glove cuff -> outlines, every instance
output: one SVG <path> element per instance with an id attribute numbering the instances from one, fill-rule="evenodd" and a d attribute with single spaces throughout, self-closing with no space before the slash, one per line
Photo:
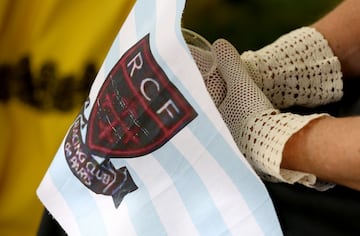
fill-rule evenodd
<path id="1" fill-rule="evenodd" d="M 276 108 L 285 108 L 294 105 L 312 107 L 340 100 L 343 94 L 342 90 L 343 86 L 341 68 L 339 60 L 333 53 L 326 40 L 321 34 L 314 29 L 309 27 L 304 27 L 293 31 L 281 37 L 271 44 L 257 51 L 248 51 L 243 53 L 241 57 L 255 82 L 266 95 Z"/>
<path id="2" fill-rule="evenodd" d="M 276 182 L 284 182 L 292 184 L 297 182 L 307 186 L 315 188 L 318 183 L 316 176 L 312 174 L 283 169 L 280 168 L 284 147 L 288 139 L 311 121 L 326 115 L 327 114 L 316 114 L 304 116 L 288 113 L 279 113 L 279 111 L 274 109 L 270 109 L 254 116 L 249 117 L 241 127 L 240 130 L 238 140 L 235 141 L 244 155 L 249 162 L 254 168 L 257 173 L 265 180 Z M 325 185 L 326 189 L 330 185 Z M 322 185 L 319 189 L 324 189 Z"/>

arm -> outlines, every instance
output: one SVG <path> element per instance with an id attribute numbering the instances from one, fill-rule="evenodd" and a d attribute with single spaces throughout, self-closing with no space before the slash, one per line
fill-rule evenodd
<path id="1" fill-rule="evenodd" d="M 360 190 L 360 146 L 359 142 L 360 138 L 360 117 L 335 118 L 329 117 L 326 117 L 314 120 L 289 139 L 285 146 L 283 153 L 283 159 L 280 167 L 284 168 L 301 171 L 315 174 L 319 178 L 355 189 Z"/>
<path id="2" fill-rule="evenodd" d="M 312 26 L 320 32 L 328 41 L 330 46 L 333 50 L 334 54 L 338 57 L 341 63 L 343 73 L 345 77 L 360 77 L 360 13 L 360 0 L 345 0 L 337 7 L 332 11 L 316 22 Z"/>

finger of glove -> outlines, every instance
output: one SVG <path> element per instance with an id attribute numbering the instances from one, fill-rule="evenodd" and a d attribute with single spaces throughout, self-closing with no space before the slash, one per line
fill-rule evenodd
<path id="1" fill-rule="evenodd" d="M 226 88 L 226 84 L 224 80 L 221 76 L 217 68 L 215 68 L 217 69 L 206 78 L 205 79 L 205 84 L 210 95 L 212 99 L 216 106 L 217 108 L 222 103 L 225 97 L 227 92 Z"/>
<path id="2" fill-rule="evenodd" d="M 193 45 L 188 45 L 192 56 L 198 68 L 201 73 L 206 86 L 209 93 L 213 101 L 217 107 L 219 106 L 225 97 L 226 93 L 226 86 L 225 82 L 218 71 L 217 68 L 213 69 L 213 63 L 216 63 L 216 59 L 214 54 L 209 53 L 209 51 L 206 51 L 198 47 L 192 46 Z"/>
<path id="3" fill-rule="evenodd" d="M 217 59 L 218 67 L 219 72 L 226 83 L 227 89 L 227 93 L 225 98 L 219 107 L 219 110 L 230 129 L 237 129 L 238 126 L 243 124 L 248 118 L 248 117 L 262 112 L 266 110 L 273 109 L 272 105 L 261 90 L 259 89 L 250 76 L 243 61 L 242 61 L 238 52 L 234 46 L 224 39 L 220 39 L 215 41 L 213 45 Z"/>

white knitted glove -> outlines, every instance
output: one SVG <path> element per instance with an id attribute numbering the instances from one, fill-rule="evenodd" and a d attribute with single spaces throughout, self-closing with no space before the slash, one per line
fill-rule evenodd
<path id="1" fill-rule="evenodd" d="M 252 166 L 260 176 L 268 180 L 292 183 L 298 182 L 313 188 L 316 183 L 316 177 L 311 174 L 288 170 L 280 168 L 284 146 L 288 139 L 312 120 L 325 115 L 326 114 L 317 114 L 305 116 L 296 115 L 291 113 L 280 113 L 279 110 L 275 109 L 265 95 L 254 82 L 253 78 L 247 69 L 236 49 L 227 41 L 221 39 L 216 41 L 213 45 L 216 52 L 219 79 L 223 78 L 226 82 L 227 88 L 226 96 L 219 106 L 219 110 L 230 131 L 239 148 Z M 208 87 L 209 91 L 220 91 L 221 87 L 212 88 Z"/>
<path id="2" fill-rule="evenodd" d="M 209 67 L 210 69 L 215 60 L 216 64 L 216 56 L 211 54 L 207 51 L 205 51 L 201 48 L 190 45 L 187 45 L 195 62 L 197 66 L 203 77 L 205 84 L 212 99 L 217 108 L 225 97 L 226 93 L 226 86 L 225 82 L 221 77 L 217 68 L 215 66 L 214 70 L 209 72 Z"/>
<path id="3" fill-rule="evenodd" d="M 312 107 L 340 100 L 343 94 L 342 90 L 343 86 L 341 69 L 339 60 L 334 55 L 327 42 L 321 34 L 314 29 L 309 27 L 303 27 L 284 35 L 271 44 L 257 51 L 247 51 L 242 54 L 241 58 L 249 72 L 250 76 L 269 99 L 276 108 L 285 108 L 294 105 Z"/>

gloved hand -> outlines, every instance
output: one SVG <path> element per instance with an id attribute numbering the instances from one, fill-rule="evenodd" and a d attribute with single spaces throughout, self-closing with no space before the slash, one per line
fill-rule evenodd
<path id="1" fill-rule="evenodd" d="M 314 175 L 280 168 L 283 150 L 287 141 L 291 136 L 309 123 L 310 121 L 326 115 L 327 114 L 316 114 L 305 116 L 296 115 L 291 113 L 282 113 L 274 107 L 264 93 L 259 89 L 237 50 L 226 40 L 221 39 L 214 42 L 213 47 L 216 53 L 217 63 L 217 71 L 218 79 L 223 79 L 226 84 L 226 96 L 220 104 L 218 108 L 234 139 L 241 151 L 259 175 L 264 178 L 273 181 L 278 181 L 290 183 L 298 182 L 313 188 L 316 183 L 316 178 Z M 213 93 L 221 90 L 221 87 L 207 87 Z M 222 90 L 220 94 L 225 93 Z"/>
<path id="2" fill-rule="evenodd" d="M 339 60 L 333 53 L 326 40 L 321 34 L 314 29 L 309 27 L 303 27 L 284 35 L 271 44 L 257 51 L 247 51 L 242 53 L 240 57 L 244 64 L 250 76 L 271 102 L 273 106 L 280 109 L 289 107 L 295 105 L 309 107 L 313 107 L 326 104 L 340 100 L 343 95 L 343 86 L 341 68 Z M 212 75 L 205 78 L 205 82 L 216 105 L 219 105 L 226 93 L 225 84 L 218 80 L 219 76 L 218 71 L 214 71 Z M 209 61 L 200 51 L 196 52 L 197 48 L 193 48 L 192 52 L 195 60 L 200 68 L 207 68 Z"/>
<path id="3" fill-rule="evenodd" d="M 230 43 L 224 40 L 218 40 L 213 45 L 216 55 L 217 67 L 210 75 L 204 76 L 204 82 L 215 104 L 221 113 L 239 148 L 253 167 L 262 178 L 273 181 L 278 181 L 290 183 L 298 182 L 310 187 L 315 187 L 319 189 L 325 189 L 330 186 L 316 181 L 315 175 L 280 168 L 284 146 L 290 137 L 305 126 L 311 121 L 328 114 L 317 114 L 306 116 L 302 116 L 289 113 L 281 113 L 275 108 L 282 108 L 294 105 L 314 106 L 319 104 L 323 104 L 342 98 L 342 85 L 340 67 L 338 60 L 332 54 L 325 41 L 320 34 L 309 28 L 304 28 L 284 36 L 272 44 L 256 52 L 247 52 L 240 55 Z M 204 74 L 209 67 L 209 54 L 193 46 L 190 50 L 200 71 Z M 314 55 L 322 48 L 326 55 Z M 298 53 L 299 47 L 303 48 L 302 53 Z M 312 43 L 322 46 L 316 48 Z M 290 56 L 293 52 L 295 56 Z M 306 80 L 300 81 L 299 78 Z"/>
<path id="4" fill-rule="evenodd" d="M 249 51 L 242 53 L 241 59 L 245 64 L 250 76 L 270 100 L 275 107 L 280 108 L 284 108 L 296 105 L 310 107 L 321 105 L 340 100 L 343 94 L 342 90 L 343 86 L 341 69 L 339 60 L 334 55 L 326 40 L 322 35 L 313 28 L 307 27 L 303 27 L 284 35 L 271 44 L 257 51 Z"/>

